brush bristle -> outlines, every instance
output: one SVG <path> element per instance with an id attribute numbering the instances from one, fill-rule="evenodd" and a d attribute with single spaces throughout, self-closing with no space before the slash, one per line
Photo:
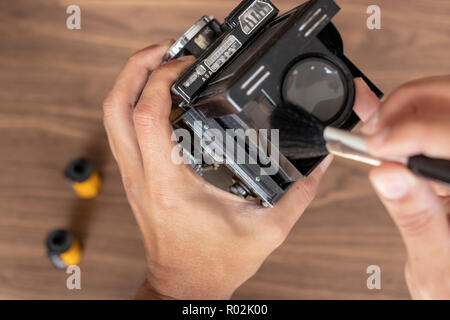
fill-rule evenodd
<path id="1" fill-rule="evenodd" d="M 291 104 L 287 104 L 276 108 L 271 115 L 271 125 L 272 129 L 279 129 L 280 150 L 282 154 L 291 159 L 304 159 L 318 157 L 328 154 L 325 140 L 323 136 L 324 130 L 324 125 L 316 117 L 296 106 Z"/>

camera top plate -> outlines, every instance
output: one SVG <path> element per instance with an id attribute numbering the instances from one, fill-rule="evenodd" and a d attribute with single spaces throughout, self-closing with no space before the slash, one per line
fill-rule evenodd
<path id="1" fill-rule="evenodd" d="M 206 50 L 200 57 L 178 80 L 172 88 L 172 92 L 177 95 L 182 97 L 185 102 L 190 103 L 194 100 L 200 90 L 227 64 L 249 43 L 258 32 L 278 15 L 279 11 L 269 0 L 250 0 L 243 3 L 234 10 L 226 19 L 222 28 L 224 32 L 211 47 Z"/>

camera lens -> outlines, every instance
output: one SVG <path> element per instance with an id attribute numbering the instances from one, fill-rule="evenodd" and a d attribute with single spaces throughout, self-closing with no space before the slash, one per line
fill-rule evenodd
<path id="1" fill-rule="evenodd" d="M 284 100 L 300 107 L 312 114 L 324 123 L 328 123 L 338 116 L 346 104 L 348 92 L 344 76 L 338 67 L 329 61 L 322 58 L 315 57 L 304 59 L 295 64 L 287 73 L 283 86 L 283 96 Z"/>

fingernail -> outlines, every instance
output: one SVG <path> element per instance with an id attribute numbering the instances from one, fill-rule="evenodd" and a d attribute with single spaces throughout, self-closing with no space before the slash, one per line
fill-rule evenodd
<path id="1" fill-rule="evenodd" d="M 327 170 L 331 164 L 333 160 L 333 156 L 332 155 L 328 155 L 319 165 L 322 172 L 328 171 Z"/>
<path id="2" fill-rule="evenodd" d="M 361 129 L 361 132 L 367 135 L 370 135 L 375 133 L 379 122 L 379 113 L 377 112 L 371 116 L 369 119 L 364 125 Z"/>
<path id="3" fill-rule="evenodd" d="M 389 135 L 389 128 L 385 128 L 387 129 L 384 129 L 380 132 L 370 137 L 369 136 L 370 145 L 373 147 L 378 147 L 384 144 L 388 135 Z"/>
<path id="4" fill-rule="evenodd" d="M 379 173 L 375 176 L 372 179 L 373 184 L 377 191 L 385 198 L 389 200 L 396 200 L 404 197 L 409 192 L 411 184 L 411 180 L 407 173 L 399 171 L 400 172 L 394 171 L 393 172 Z"/>

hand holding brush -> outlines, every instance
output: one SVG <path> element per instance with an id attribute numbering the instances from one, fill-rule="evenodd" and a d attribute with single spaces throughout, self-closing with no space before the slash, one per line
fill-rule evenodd
<path id="1" fill-rule="evenodd" d="M 279 110 L 272 116 L 273 127 L 280 127 L 281 148 L 291 157 L 321 156 L 329 152 L 378 166 L 371 170 L 370 179 L 377 193 L 399 230 L 406 247 L 407 259 L 405 270 L 405 277 L 412 299 L 450 299 L 450 189 L 444 185 L 449 182 L 450 138 L 450 76 L 444 76 L 418 80 L 402 86 L 396 90 L 380 104 L 373 99 L 360 99 L 365 90 L 358 90 L 354 110 L 365 123 L 362 131 L 367 136 L 360 136 L 325 127 L 315 119 L 303 114 L 294 106 L 286 106 L 286 113 Z M 417 176 L 425 177 L 444 184 L 435 184 L 426 179 L 418 179 Z M 354 85 L 359 88 L 365 85 L 358 78 Z M 296 122 L 303 125 L 295 127 Z"/>

